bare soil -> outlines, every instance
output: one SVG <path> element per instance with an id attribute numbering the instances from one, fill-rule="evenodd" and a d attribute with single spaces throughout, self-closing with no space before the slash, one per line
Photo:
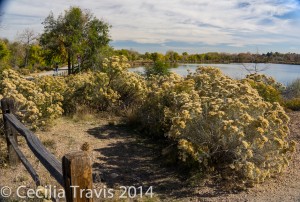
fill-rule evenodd
<path id="1" fill-rule="evenodd" d="M 163 158 L 159 144 L 154 140 L 145 139 L 137 132 L 125 126 L 118 117 L 107 117 L 82 121 L 75 121 L 69 118 L 62 118 L 56 121 L 56 124 L 47 131 L 40 131 L 36 133 L 45 146 L 60 160 L 64 154 L 74 151 L 80 150 L 82 144 L 85 142 L 90 146 L 90 154 L 93 165 L 93 177 L 94 187 L 99 189 L 105 187 L 120 191 L 120 186 L 133 186 L 137 187 L 142 186 L 145 191 L 152 185 L 154 197 L 144 197 L 138 201 L 251 201 L 300 201 L 300 167 L 299 144 L 298 144 L 296 153 L 288 169 L 281 175 L 255 187 L 240 192 L 234 191 L 229 192 L 224 190 L 222 186 L 214 180 L 208 178 L 204 180 L 198 177 L 200 183 L 193 183 L 180 167 L 172 166 L 168 165 Z M 35 187 L 32 179 L 23 166 L 11 167 L 5 162 L 5 158 L 2 158 L 5 153 L 6 145 L 4 140 L 0 137 L 0 186 L 10 186 L 14 192 L 21 185 L 31 188 Z M 48 185 L 60 187 L 56 181 L 49 175 L 44 167 L 34 156 L 27 147 L 24 139 L 19 138 L 21 148 L 40 176 L 43 185 Z M 300 143 L 300 112 L 289 112 L 291 119 L 290 127 L 291 131 L 291 138 Z M 94 201 L 103 201 L 103 199 L 97 199 Z M 113 201 L 119 201 L 116 197 Z"/>

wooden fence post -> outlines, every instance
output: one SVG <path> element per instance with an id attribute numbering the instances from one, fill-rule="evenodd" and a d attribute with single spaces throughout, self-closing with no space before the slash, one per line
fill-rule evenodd
<path id="1" fill-rule="evenodd" d="M 91 202 L 94 200 L 90 196 L 92 195 L 90 191 L 92 190 L 92 171 L 91 162 L 90 158 L 86 152 L 79 151 L 64 155 L 62 162 L 62 167 L 63 171 L 64 185 L 66 196 L 66 202 Z"/>
<path id="2" fill-rule="evenodd" d="M 7 98 L 3 98 L 1 101 L 1 107 L 3 115 L 4 128 L 7 144 L 8 154 L 9 164 L 13 166 L 17 166 L 15 165 L 19 164 L 20 160 L 18 156 L 11 143 L 10 142 L 8 137 L 11 136 L 13 137 L 16 143 L 18 143 L 17 139 L 17 135 L 16 131 L 11 128 L 5 119 L 4 115 L 8 113 L 15 113 L 15 107 L 13 99 Z"/>

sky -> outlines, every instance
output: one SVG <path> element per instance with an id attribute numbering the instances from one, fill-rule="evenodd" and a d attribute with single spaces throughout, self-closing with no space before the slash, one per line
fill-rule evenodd
<path id="1" fill-rule="evenodd" d="M 37 33 L 43 33 L 43 25 L 41 24 L 51 11 L 56 17 L 72 6 L 77 6 L 91 11 L 97 18 L 105 21 L 112 25 L 110 32 L 112 40 L 111 45 L 117 49 L 132 49 L 141 52 L 160 52 L 164 53 L 169 50 L 192 53 L 219 52 L 237 53 L 242 52 L 278 52 L 285 53 L 289 52 L 300 53 L 300 0 L 8 0 L 1 4 L 0 31 L 0 37 L 16 40 L 18 34 L 27 28 L 33 29 Z"/>

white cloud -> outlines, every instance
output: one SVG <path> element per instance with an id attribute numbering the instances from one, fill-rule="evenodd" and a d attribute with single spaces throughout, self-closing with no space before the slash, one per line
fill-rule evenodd
<path id="1" fill-rule="evenodd" d="M 56 16 L 71 6 L 79 6 L 86 9 L 90 9 L 98 18 L 106 20 L 113 26 L 111 32 L 113 40 L 129 40 L 141 43 L 164 43 L 170 41 L 178 41 L 192 43 L 202 43 L 210 45 L 226 44 L 238 47 L 258 44 L 268 44 L 291 41 L 299 44 L 299 39 L 300 28 L 294 24 L 295 19 L 283 18 L 278 17 L 299 9 L 299 5 L 296 0 L 229 0 L 201 0 L 130 0 L 67 0 L 63 1 L 59 0 L 46 0 L 42 1 L 38 0 L 12 0 L 7 6 L 3 22 L 3 28 L 1 36 L 10 38 L 18 30 L 26 28 L 26 23 L 37 31 L 41 32 L 43 27 L 41 23 L 51 10 Z M 22 16 L 32 16 L 26 20 L 22 20 Z M 19 21 L 20 26 L 17 25 Z"/>

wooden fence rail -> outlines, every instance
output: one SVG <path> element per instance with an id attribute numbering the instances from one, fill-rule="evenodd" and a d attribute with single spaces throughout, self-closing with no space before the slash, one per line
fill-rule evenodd
<path id="1" fill-rule="evenodd" d="M 10 165 L 15 166 L 22 162 L 24 166 L 31 175 L 37 186 L 41 185 L 40 179 L 37 173 L 21 151 L 18 146 L 18 134 L 24 137 L 28 146 L 34 154 L 58 183 L 64 187 L 65 191 L 66 201 L 69 202 L 93 201 L 93 198 L 88 198 L 79 191 L 83 190 L 92 189 L 92 169 L 89 156 L 84 152 L 80 151 L 71 153 L 64 155 L 62 162 L 56 159 L 56 157 L 48 151 L 34 133 L 27 128 L 18 120 L 14 114 L 15 112 L 14 102 L 12 99 L 4 98 L 1 101 L 1 106 L 3 117 L 4 127 L 8 151 L 8 157 Z"/>

